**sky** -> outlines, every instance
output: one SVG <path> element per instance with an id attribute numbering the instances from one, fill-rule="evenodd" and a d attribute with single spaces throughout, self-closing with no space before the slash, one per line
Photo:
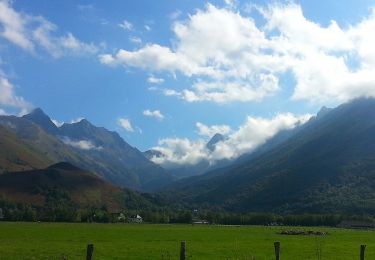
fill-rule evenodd
<path id="1" fill-rule="evenodd" d="M 374 2 L 366 0 L 350 1 L 254 1 L 224 0 L 206 1 L 196 0 L 78 1 L 74 0 L 56 1 L 36 0 L 30 1 L 0 0 L 0 114 L 21 115 L 37 107 L 42 108 L 57 125 L 85 118 L 94 124 L 118 132 L 128 143 L 143 151 L 154 147 L 165 155 L 153 161 L 163 164 L 193 164 L 205 159 L 213 162 L 225 158 L 234 158 L 257 147 L 281 130 L 292 128 L 306 121 L 323 106 L 332 107 L 357 97 L 375 96 L 375 19 Z M 212 152 L 205 149 L 205 144 L 217 131 L 228 137 Z"/>

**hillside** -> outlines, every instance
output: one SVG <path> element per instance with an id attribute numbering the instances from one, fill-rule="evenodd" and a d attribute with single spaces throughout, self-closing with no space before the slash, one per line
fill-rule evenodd
<path id="1" fill-rule="evenodd" d="M 180 182 L 163 193 L 167 195 L 171 194 L 178 200 L 182 200 L 187 205 L 198 207 L 204 205 L 214 208 L 219 208 L 236 211 L 256 211 L 286 213 L 331 213 L 338 212 L 362 214 L 375 214 L 375 99 L 358 99 L 322 113 L 301 127 L 288 138 L 271 149 L 240 163 Z"/>
<path id="2" fill-rule="evenodd" d="M 11 172 L 0 175 L 0 194 L 7 200 L 13 202 L 43 206 L 52 200 L 60 200 L 85 207 L 94 206 L 98 207 L 105 206 L 112 209 L 120 208 L 120 204 L 117 197 L 121 194 L 121 190 L 97 177 L 93 174 L 78 168 L 68 163 L 58 163 L 44 169 L 15 172 Z"/>
<path id="3" fill-rule="evenodd" d="M 0 173 L 7 171 L 14 171 L 27 170 L 46 167 L 48 165 L 52 162 L 47 156 L 25 142 L 18 138 L 15 134 L 8 130 L 4 127 L 0 125 Z"/>

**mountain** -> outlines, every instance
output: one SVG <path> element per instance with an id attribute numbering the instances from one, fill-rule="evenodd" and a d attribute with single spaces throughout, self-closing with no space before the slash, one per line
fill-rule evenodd
<path id="1" fill-rule="evenodd" d="M 215 149 L 216 144 L 220 142 L 225 140 L 225 138 L 222 134 L 218 133 L 216 133 L 209 141 L 206 145 L 207 149 L 211 150 L 209 151 L 214 151 Z"/>
<path id="2" fill-rule="evenodd" d="M 0 154 L 0 174 L 5 171 L 12 171 L 29 170 L 38 168 L 42 168 L 52 163 L 52 161 L 44 154 L 38 150 L 34 149 L 34 147 L 21 140 L 17 135 L 10 131 L 5 127 L 0 125 L 0 147 L 1 145 Z"/>
<path id="3" fill-rule="evenodd" d="M 44 169 L 15 172 L 11 172 L 0 175 L 0 194 L 8 200 L 14 202 L 25 203 L 42 206 L 51 198 L 53 193 L 60 193 L 62 197 L 78 205 L 85 206 L 105 206 L 111 208 L 119 208 L 119 202 L 115 200 L 115 197 L 120 194 L 120 189 L 104 181 L 93 174 L 83 170 L 68 163 L 58 163 Z"/>
<path id="4" fill-rule="evenodd" d="M 88 121 L 84 119 L 79 122 L 71 124 L 64 124 L 60 127 L 59 132 L 60 137 L 67 143 L 87 142 L 91 147 L 83 147 L 75 146 L 77 152 L 84 156 L 89 156 L 96 161 L 101 161 L 105 163 L 105 167 L 95 168 L 90 168 L 98 172 L 104 172 L 106 178 L 115 183 L 127 183 L 127 187 L 143 190 L 150 191 L 172 181 L 172 176 L 161 167 L 147 159 L 139 150 L 131 146 L 122 139 L 116 132 L 112 132 L 102 127 L 97 127 L 93 125 Z"/>
<path id="5" fill-rule="evenodd" d="M 173 180 L 172 176 L 159 166 L 145 158 L 142 153 L 135 148 L 126 143 L 116 132 L 109 131 L 102 127 L 97 127 L 93 125 L 88 121 L 84 119 L 79 122 L 56 127 L 48 116 L 40 109 L 36 109 L 29 114 L 22 117 L 8 116 L 0 116 L 0 123 L 10 131 L 14 132 L 18 137 L 48 158 L 50 162 L 66 161 L 72 163 L 95 173 L 114 184 L 120 186 L 143 191 L 150 191 L 159 188 Z M 30 165 L 31 168 L 39 168 L 34 165 Z"/>
<path id="6" fill-rule="evenodd" d="M 193 207 L 201 207 L 208 204 L 212 208 L 219 208 L 234 211 L 274 212 L 287 214 L 296 213 L 336 213 L 375 214 L 375 99 L 359 99 L 339 106 L 334 109 L 326 110 L 299 128 L 284 140 L 262 153 L 241 162 L 224 168 L 218 169 L 203 175 L 186 179 L 165 190 L 164 195 L 173 194 L 173 199 Z"/>
<path id="7" fill-rule="evenodd" d="M 43 129 L 48 133 L 53 135 L 58 134 L 58 130 L 59 131 L 57 127 L 52 121 L 40 108 L 36 108 L 29 114 L 24 115 L 23 118 L 24 118 L 33 122 L 40 126 Z"/>

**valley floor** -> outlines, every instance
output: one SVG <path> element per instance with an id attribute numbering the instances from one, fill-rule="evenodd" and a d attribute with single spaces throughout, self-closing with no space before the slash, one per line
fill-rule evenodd
<path id="1" fill-rule="evenodd" d="M 18 223 L 0 222 L 0 259 L 84 259 L 86 254 L 86 246 L 90 243 L 94 243 L 94 259 L 178 259 L 180 240 L 187 240 L 187 251 L 188 259 L 256 259 L 264 260 L 275 259 L 273 245 L 274 241 L 281 241 L 281 259 L 295 260 L 320 259 L 337 259 L 344 260 L 359 259 L 359 248 L 361 244 L 366 244 L 366 259 L 375 259 L 375 231 L 350 230 L 331 228 L 313 228 L 242 226 L 159 225 L 145 224 L 78 224 L 56 223 Z M 283 230 L 295 230 L 293 229 L 316 230 L 328 232 L 327 236 L 289 236 L 276 234 Z"/>

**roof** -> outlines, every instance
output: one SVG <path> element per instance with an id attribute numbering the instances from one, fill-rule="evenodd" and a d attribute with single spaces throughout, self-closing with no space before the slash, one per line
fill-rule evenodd
<path id="1" fill-rule="evenodd" d="M 129 217 L 132 218 L 141 219 L 142 217 L 141 216 L 137 214 L 138 215 L 133 215 Z"/>

